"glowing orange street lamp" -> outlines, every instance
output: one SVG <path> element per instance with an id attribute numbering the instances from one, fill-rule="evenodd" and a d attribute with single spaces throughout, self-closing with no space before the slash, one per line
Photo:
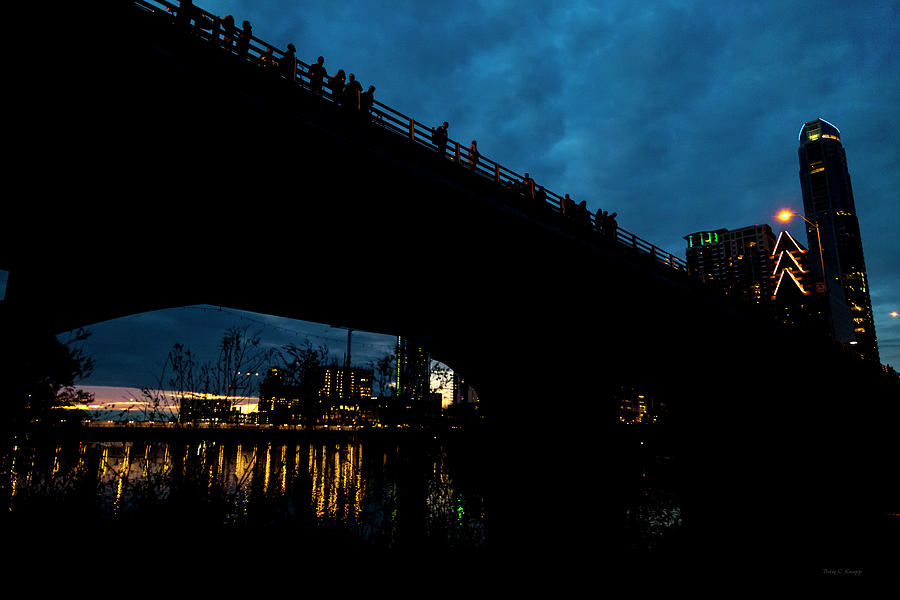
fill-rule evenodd
<path id="1" fill-rule="evenodd" d="M 803 215 L 787 209 L 782 209 L 776 216 L 777 219 L 783 222 L 788 222 L 792 217 L 796 216 L 802 218 L 807 223 L 815 228 L 817 236 L 818 247 L 820 256 L 820 265 L 822 269 L 823 286 L 827 289 L 827 283 L 825 273 L 823 255 L 823 253 L 818 223 L 806 219 Z"/>

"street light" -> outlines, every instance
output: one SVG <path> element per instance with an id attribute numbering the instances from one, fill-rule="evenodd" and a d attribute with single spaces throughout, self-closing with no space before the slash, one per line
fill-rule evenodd
<path id="1" fill-rule="evenodd" d="M 777 214 L 776 218 L 784 223 L 789 222 L 792 217 L 796 216 L 802 218 L 807 223 L 815 227 L 820 258 L 820 264 L 822 271 L 822 275 L 823 291 L 827 290 L 827 280 L 824 267 L 823 252 L 819 228 L 817 222 L 811 221 L 802 215 L 784 208 Z"/>

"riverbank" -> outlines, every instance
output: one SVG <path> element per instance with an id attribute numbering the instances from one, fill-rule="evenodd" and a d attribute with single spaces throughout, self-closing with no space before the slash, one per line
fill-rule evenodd
<path id="1" fill-rule="evenodd" d="M 482 434 L 479 428 L 460 429 L 442 428 L 425 429 L 421 428 L 325 428 L 309 429 L 285 426 L 270 426 L 226 425 L 210 427 L 162 423 L 133 424 L 39 426 L 23 428 L 10 432 L 10 437 L 35 441 L 59 440 L 112 441 L 148 441 L 152 440 L 167 441 L 181 440 L 190 441 L 206 440 L 289 441 L 318 441 L 355 439 L 359 440 L 392 438 L 417 439 L 476 436 Z"/>

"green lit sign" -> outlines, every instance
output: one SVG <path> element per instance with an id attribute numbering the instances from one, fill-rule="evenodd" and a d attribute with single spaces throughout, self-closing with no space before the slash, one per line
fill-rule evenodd
<path id="1" fill-rule="evenodd" d="M 719 242 L 718 232 L 701 232 L 687 236 L 689 247 L 708 245 L 715 244 Z"/>

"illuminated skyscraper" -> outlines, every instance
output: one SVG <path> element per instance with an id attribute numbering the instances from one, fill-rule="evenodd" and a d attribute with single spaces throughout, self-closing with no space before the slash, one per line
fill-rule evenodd
<path id="1" fill-rule="evenodd" d="M 845 153 L 838 128 L 821 118 L 804 124 L 799 135 L 799 173 L 806 219 L 818 226 L 824 265 L 820 265 L 814 252 L 812 262 L 817 272 L 822 273 L 828 296 L 834 336 L 840 342 L 855 344 L 858 351 L 865 356 L 878 360 L 878 350 L 861 238 Z M 819 243 L 815 226 L 807 224 L 808 247 L 816 248 Z"/>

